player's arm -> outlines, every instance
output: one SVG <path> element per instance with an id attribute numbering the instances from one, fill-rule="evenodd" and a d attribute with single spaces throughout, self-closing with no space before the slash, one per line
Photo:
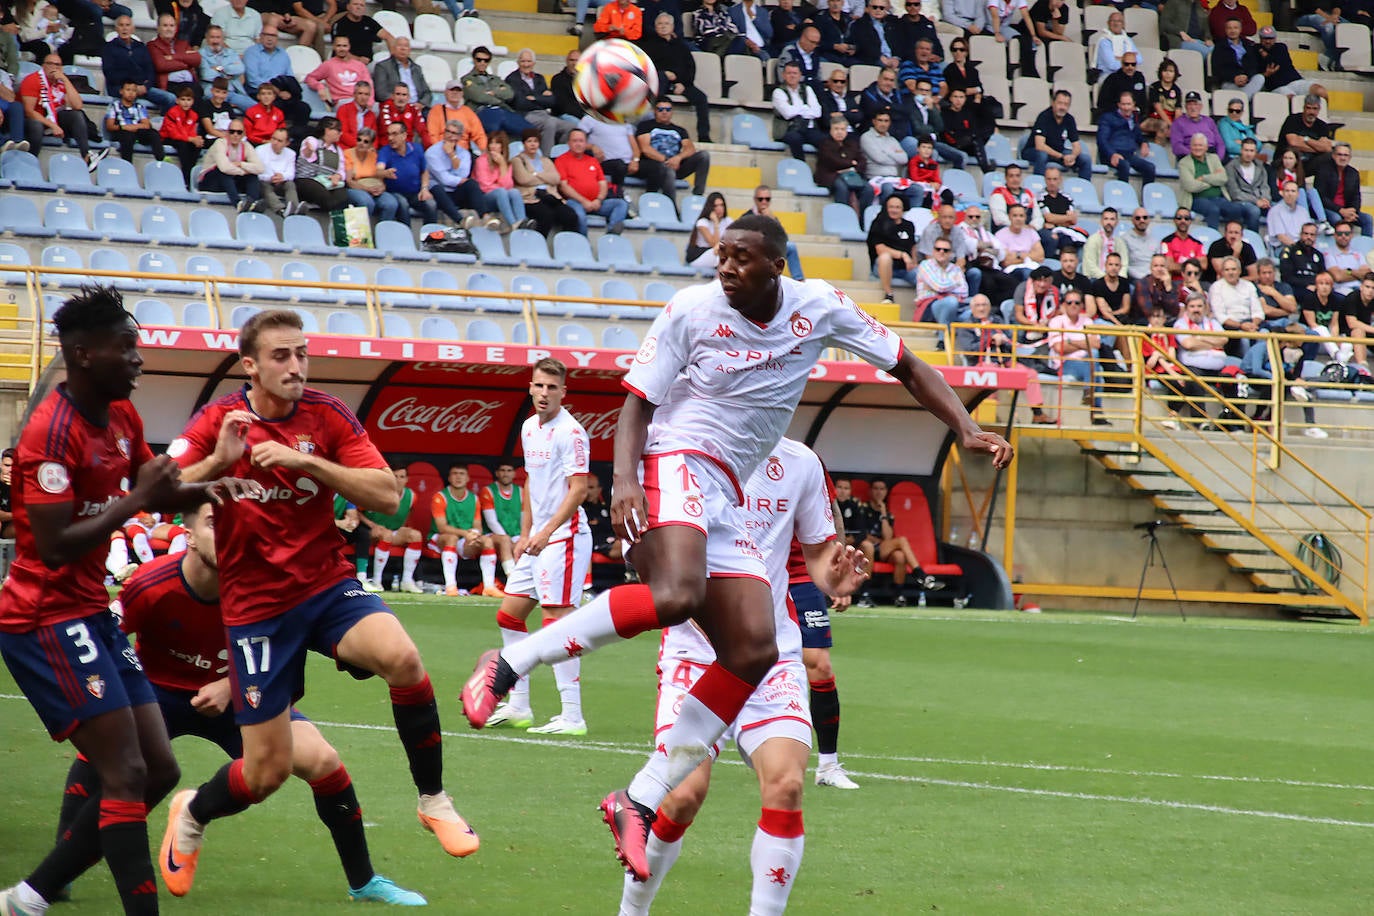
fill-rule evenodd
<path id="1" fill-rule="evenodd" d="M 517 553 L 521 550 L 536 554 L 547 545 L 549 537 L 571 518 L 578 511 L 586 497 L 587 489 L 587 475 L 578 473 L 567 477 L 567 492 L 550 520 L 525 543 L 531 523 L 529 519 L 528 486 L 524 490 L 526 495 L 522 503 L 522 540 L 517 546 Z"/>
<path id="2" fill-rule="evenodd" d="M 837 598 L 847 596 L 858 590 L 871 574 L 867 558 L 856 548 L 844 545 L 840 539 L 829 539 L 821 543 L 801 545 L 809 576 L 826 595 Z"/>
<path id="3" fill-rule="evenodd" d="M 970 450 L 990 453 L 997 468 L 1004 468 L 1011 462 L 1014 453 L 1010 444 L 998 434 L 982 430 L 972 418 L 941 374 L 903 347 L 897 364 L 890 372 L 906 389 L 918 403 L 927 409 L 956 433 L 961 447 Z"/>
<path id="4" fill-rule="evenodd" d="M 480 515 L 482 520 L 492 534 L 509 537 L 500 520 L 489 488 L 484 488 L 479 496 Z M 525 488 L 521 488 L 523 493 Z M 524 515 L 522 511 L 522 520 Z"/>
<path id="5" fill-rule="evenodd" d="M 447 506 L 444 492 L 440 490 L 434 494 L 431 500 L 431 517 L 433 525 L 439 534 L 463 537 L 466 533 L 447 523 Z"/>
<path id="6" fill-rule="evenodd" d="M 647 502 L 638 474 L 638 466 L 647 443 L 647 434 L 656 406 L 638 394 L 631 391 L 627 396 L 619 415 L 614 443 L 611 519 L 616 535 L 632 543 L 638 542 L 642 530 L 648 519 Z"/>
<path id="7" fill-rule="evenodd" d="M 265 441 L 253 447 L 250 454 L 253 464 L 268 470 L 279 467 L 308 474 L 324 486 L 338 493 L 361 510 L 374 511 L 390 515 L 398 512 L 400 500 L 393 471 L 386 467 L 349 467 L 312 454 L 307 454 L 276 441 Z"/>
<path id="8" fill-rule="evenodd" d="M 200 714 L 207 717 L 215 717 L 223 714 L 229 706 L 231 695 L 229 678 L 225 677 L 202 686 L 191 700 L 191 706 Z"/>

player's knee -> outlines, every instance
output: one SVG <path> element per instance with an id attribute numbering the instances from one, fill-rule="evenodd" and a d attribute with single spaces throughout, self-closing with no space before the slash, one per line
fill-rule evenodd
<path id="1" fill-rule="evenodd" d="M 800 810 L 802 806 L 804 779 L 804 774 L 798 771 L 789 770 L 771 774 L 768 779 L 761 788 L 761 800 L 763 807 L 786 810 Z"/>
<path id="2" fill-rule="evenodd" d="M 730 646 L 728 652 L 721 652 L 719 656 L 722 666 L 739 678 L 751 684 L 759 684 L 768 672 L 777 662 L 778 654 L 775 636 L 759 634 L 753 638 L 737 640 Z"/>
<path id="3" fill-rule="evenodd" d="M 322 737 L 317 741 L 305 746 L 297 745 L 294 751 L 293 770 L 297 776 L 309 782 L 320 779 L 337 771 L 341 765 L 341 760 L 336 750 Z"/>
<path id="4" fill-rule="evenodd" d="M 693 615 L 704 605 L 706 596 L 706 580 L 699 578 L 689 578 L 685 577 L 677 581 L 665 581 L 661 583 L 650 583 L 655 609 L 661 622 L 666 625 L 680 623 Z"/>
<path id="5" fill-rule="evenodd" d="M 425 676 L 425 670 L 419 651 L 412 642 L 396 649 L 382 659 L 384 669 L 380 673 L 390 686 L 401 687 L 412 686 L 421 682 Z"/>
<path id="6" fill-rule="evenodd" d="M 120 799 L 144 799 L 148 785 L 148 767 L 141 755 L 136 751 L 123 756 L 119 760 L 107 765 L 97 767 L 103 792 L 108 797 Z"/>
<path id="7" fill-rule="evenodd" d="M 707 785 L 699 785 L 690 780 L 678 786 L 661 801 L 660 807 L 664 814 L 672 821 L 679 824 L 687 824 L 693 821 L 704 804 L 707 792 Z"/>
<path id="8" fill-rule="evenodd" d="M 811 682 L 820 682 L 832 680 L 834 676 L 828 653 L 807 665 L 808 680 Z"/>
<path id="9" fill-rule="evenodd" d="M 260 800 L 272 794 L 283 785 L 292 774 L 292 762 L 289 755 L 281 758 L 275 755 L 271 758 L 252 762 L 246 760 L 243 772 L 244 779 L 253 797 Z"/>

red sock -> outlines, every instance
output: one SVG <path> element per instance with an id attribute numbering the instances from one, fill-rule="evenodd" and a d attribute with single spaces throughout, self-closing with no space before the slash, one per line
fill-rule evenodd
<path id="1" fill-rule="evenodd" d="M 499 610 L 498 610 L 496 616 L 496 622 L 501 629 L 509 630 L 519 632 L 528 633 L 527 622 Z"/>
<path id="2" fill-rule="evenodd" d="M 637 584 L 620 586 L 612 589 L 608 592 L 611 619 L 617 634 L 625 640 L 647 631 L 660 628 L 659 618 L 653 602 L 652 593 L 647 585 Z"/>
<path id="3" fill-rule="evenodd" d="M 690 825 L 691 821 L 684 823 L 677 822 L 668 817 L 660 807 L 657 811 L 654 823 L 651 828 L 653 834 L 665 843 L 672 843 L 680 840 Z"/>
<path id="4" fill-rule="evenodd" d="M 730 672 L 717 662 L 710 665 L 690 691 L 692 695 L 724 723 L 733 722 L 754 691 L 754 687 Z"/>
<path id="5" fill-rule="evenodd" d="M 761 815 L 758 825 L 761 830 L 773 836 L 789 838 L 798 837 L 804 835 L 802 811 L 767 808 L 761 808 Z"/>

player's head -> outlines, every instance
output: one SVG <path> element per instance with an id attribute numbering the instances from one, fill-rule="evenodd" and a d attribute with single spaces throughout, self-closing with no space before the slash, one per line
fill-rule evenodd
<path id="1" fill-rule="evenodd" d="M 835 490 L 836 499 L 842 501 L 850 499 L 852 495 L 852 489 L 851 482 L 847 479 L 835 479 L 833 482 Z"/>
<path id="2" fill-rule="evenodd" d="M 404 467 L 394 467 L 392 471 L 397 484 L 398 492 L 402 492 L 408 484 L 408 468 Z"/>
<path id="3" fill-rule="evenodd" d="M 11 484 L 12 476 L 12 471 L 15 458 L 16 450 L 12 448 L 8 448 L 0 452 L 0 483 L 7 485 Z"/>
<path id="4" fill-rule="evenodd" d="M 888 487 L 884 480 L 875 480 L 870 483 L 870 502 L 875 505 L 885 501 L 888 491 Z"/>
<path id="5" fill-rule="evenodd" d="M 243 367 L 253 386 L 278 399 L 292 402 L 299 401 L 303 395 L 308 372 L 308 352 L 301 319 L 294 311 L 275 309 L 260 312 L 249 318 L 240 329 L 239 346 Z"/>
<path id="6" fill-rule="evenodd" d="M 759 302 L 772 303 L 776 298 L 776 287 L 786 262 L 787 233 L 778 220 L 770 216 L 746 213 L 730 225 L 723 234 L 719 246 L 718 279 L 731 306 L 737 309 Z"/>
<path id="7" fill-rule="evenodd" d="M 206 502 L 195 508 L 182 513 L 182 525 L 187 531 L 186 541 L 188 554 L 193 555 L 211 570 L 218 570 L 214 531 L 214 515 L 212 503 Z"/>
<path id="8" fill-rule="evenodd" d="M 602 494 L 602 485 L 600 479 L 594 473 L 587 476 L 587 486 L 586 497 L 588 501 L 600 501 Z"/>
<path id="9" fill-rule="evenodd" d="M 515 470 L 513 463 L 505 460 L 498 464 L 494 470 L 494 477 L 497 482 L 503 486 L 507 486 L 511 484 L 514 478 Z"/>
<path id="10" fill-rule="evenodd" d="M 464 490 L 468 489 L 469 483 L 469 473 L 466 465 L 459 464 L 455 464 L 448 469 L 446 477 L 448 485 L 457 490 Z"/>
<path id="11" fill-rule="evenodd" d="M 137 321 L 124 307 L 122 296 L 113 286 L 89 285 L 81 287 L 77 294 L 64 302 L 51 316 L 62 351 L 70 381 L 90 386 L 110 401 L 127 399 L 137 384 L 143 361 L 138 349 L 139 338 Z"/>
<path id="12" fill-rule="evenodd" d="M 538 361 L 533 369 L 529 390 L 534 408 L 543 421 L 552 418 L 561 408 L 563 399 L 566 393 L 566 367 L 561 361 L 546 357 Z"/>

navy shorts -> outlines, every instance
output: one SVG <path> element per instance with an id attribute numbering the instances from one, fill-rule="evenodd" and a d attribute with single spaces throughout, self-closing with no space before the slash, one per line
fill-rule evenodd
<path id="1" fill-rule="evenodd" d="M 0 653 L 16 682 L 55 741 L 65 740 L 85 721 L 111 711 L 154 703 L 156 698 L 135 653 L 110 612 L 103 608 L 91 615 L 35 629 L 26 633 L 0 633 Z"/>
<path id="2" fill-rule="evenodd" d="M 173 689 L 152 685 L 170 739 L 188 735 L 198 737 L 216 744 L 230 757 L 235 759 L 243 756 L 242 740 L 238 722 L 232 710 L 227 710 L 219 716 L 207 716 L 195 710 L 191 702 L 196 695 L 195 691 Z M 292 721 L 309 721 L 307 717 L 292 706 L 290 717 Z"/>
<path id="3" fill-rule="evenodd" d="M 789 585 L 789 594 L 795 606 L 801 633 L 803 647 L 815 649 L 830 648 L 832 644 L 828 599 L 814 583 L 807 581 Z"/>
<path id="4" fill-rule="evenodd" d="M 351 576 L 324 589 L 282 614 L 262 621 L 228 627 L 230 678 L 235 717 L 238 725 L 250 725 L 270 720 L 289 708 L 303 696 L 306 652 L 312 650 L 334 659 L 338 643 L 349 630 L 362 619 L 376 613 L 392 613 L 380 597 L 363 589 L 356 578 Z"/>

